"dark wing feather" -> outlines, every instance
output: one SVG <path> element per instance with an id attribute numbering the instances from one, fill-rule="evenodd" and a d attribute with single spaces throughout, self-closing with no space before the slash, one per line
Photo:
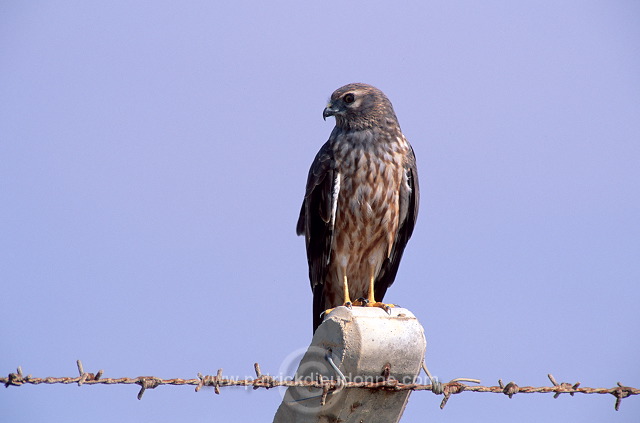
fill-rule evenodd
<path id="1" fill-rule="evenodd" d="M 333 223 L 332 208 L 334 199 L 335 171 L 333 154 L 329 141 L 320 149 L 311 166 L 308 177 L 305 196 L 301 209 L 296 229 L 298 235 L 305 235 L 307 255 L 309 267 L 309 276 L 314 297 L 313 306 L 313 323 L 314 331 L 322 321 L 321 313 L 325 310 L 324 282 L 326 277 L 331 250 L 331 246 L 333 234 Z"/>
<path id="2" fill-rule="evenodd" d="M 407 192 L 405 185 L 401 184 L 400 202 L 399 206 L 400 210 L 400 221 L 396 238 L 389 257 L 385 259 L 374 285 L 375 289 L 375 297 L 376 301 L 382 301 L 388 287 L 394 282 L 403 253 L 406 245 L 413 232 L 418 213 L 419 203 L 419 191 L 418 176 L 415 157 L 412 147 L 405 166 L 405 170 L 410 191 Z"/>

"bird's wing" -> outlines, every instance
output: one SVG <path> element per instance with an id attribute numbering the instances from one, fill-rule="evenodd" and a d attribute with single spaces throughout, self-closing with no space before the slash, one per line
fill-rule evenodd
<path id="1" fill-rule="evenodd" d="M 411 147 L 405 163 L 406 185 L 403 181 L 400 185 L 399 208 L 399 218 L 400 220 L 396 237 L 389 256 L 382 265 L 381 269 L 375 282 L 375 297 L 376 301 L 382 301 L 388 287 L 392 284 L 395 279 L 402 256 L 406 245 L 413 232 L 418 213 L 419 203 L 419 191 L 418 176 L 415 155 Z"/>
<path id="2" fill-rule="evenodd" d="M 338 173 L 335 169 L 335 162 L 329 140 L 317 154 L 310 168 L 306 187 L 306 191 L 296 229 L 298 235 L 305 235 L 307 255 L 309 267 L 309 276 L 313 293 L 313 332 L 322 323 L 322 314 L 325 310 L 324 282 L 328 271 L 338 195 L 340 182 Z"/>

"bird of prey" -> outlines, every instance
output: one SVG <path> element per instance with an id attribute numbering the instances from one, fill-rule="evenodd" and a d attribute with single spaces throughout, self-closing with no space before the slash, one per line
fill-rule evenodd
<path id="1" fill-rule="evenodd" d="M 412 147 L 402 133 L 391 103 L 384 93 L 373 86 L 361 83 L 352 83 L 336 89 L 323 112 L 323 119 L 334 115 L 336 124 L 328 140 L 317 153 L 309 171 L 305 194 L 297 225 L 297 234 L 305 236 L 310 281 L 313 294 L 313 331 L 322 323 L 323 311 L 342 305 L 378 306 L 388 311 L 390 306 L 381 302 L 388 288 L 394 281 L 404 249 L 413 232 L 418 212 L 419 192 L 416 162 Z"/>

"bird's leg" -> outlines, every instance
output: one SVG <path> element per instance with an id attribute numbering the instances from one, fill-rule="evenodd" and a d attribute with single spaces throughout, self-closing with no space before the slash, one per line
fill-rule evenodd
<path id="1" fill-rule="evenodd" d="M 344 301 L 343 306 L 345 306 L 349 308 L 351 308 L 353 304 L 351 301 L 349 293 L 348 280 L 347 275 L 345 270 L 343 273 L 343 295 Z M 335 308 L 329 308 L 331 309 L 326 309 L 323 313 L 324 315 L 328 315 Z M 360 305 L 362 304 L 358 304 L 356 305 Z"/>
<path id="2" fill-rule="evenodd" d="M 368 301 L 370 304 L 374 304 L 376 302 L 375 300 L 374 291 L 375 275 L 371 275 L 370 279 L 368 297 Z"/>
<path id="3" fill-rule="evenodd" d="M 391 312 L 391 308 L 396 306 L 393 304 L 388 304 L 381 302 L 376 302 L 374 292 L 375 278 L 375 274 L 372 273 L 370 279 L 368 297 L 364 305 L 370 307 L 378 307 L 384 309 L 389 315 Z"/>
<path id="4" fill-rule="evenodd" d="M 343 277 L 344 302 L 344 306 L 351 307 L 352 304 L 349 293 L 348 279 L 346 273 L 346 271 Z"/>

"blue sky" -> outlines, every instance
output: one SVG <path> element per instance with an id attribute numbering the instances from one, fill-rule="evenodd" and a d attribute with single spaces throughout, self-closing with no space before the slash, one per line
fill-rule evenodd
<path id="1" fill-rule="evenodd" d="M 640 337 L 636 326 L 640 289 L 640 3 L 630 1 L 502 2 L 197 2 L 28 2 L 6 1 L 0 5 L 0 283 L 1 372 L 6 375 L 20 365 L 33 376 L 75 376 L 75 359 L 82 359 L 87 371 L 105 370 L 105 377 L 148 375 L 193 378 L 198 373 L 250 377 L 257 361 L 265 373 L 277 375 L 311 339 L 311 301 L 303 239 L 294 234 L 309 164 L 334 125 L 320 116 L 331 91 L 348 82 L 368 82 L 387 93 L 418 158 L 422 200 L 418 222 L 395 281 L 385 299 L 410 309 L 426 328 L 428 367 L 443 380 L 470 376 L 494 386 L 498 378 L 524 385 L 548 385 L 547 372 L 561 381 L 595 387 L 640 386 Z M 7 421 L 271 421 L 280 401 L 280 391 L 225 389 L 220 396 L 186 387 L 158 387 L 138 402 L 136 386 L 37 386 L 2 389 L 0 407 Z M 635 422 L 640 414 L 639 398 L 623 399 L 620 412 L 613 412 L 613 396 L 569 396 L 462 394 L 451 399 L 444 410 L 439 409 L 440 396 L 414 392 L 402 422 L 479 420 Z"/>

